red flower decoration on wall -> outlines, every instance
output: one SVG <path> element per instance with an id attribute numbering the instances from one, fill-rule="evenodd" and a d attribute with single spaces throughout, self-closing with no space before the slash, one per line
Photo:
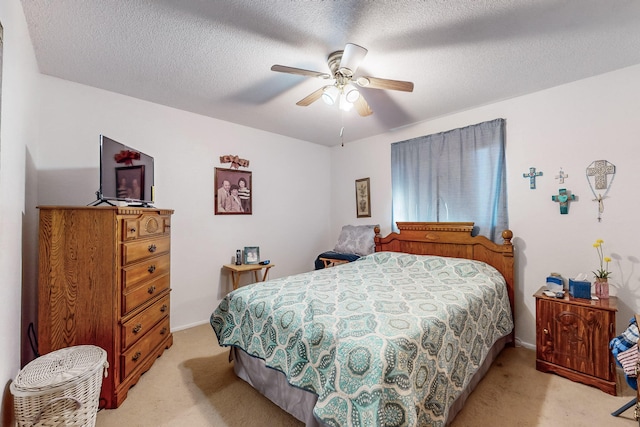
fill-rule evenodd
<path id="1" fill-rule="evenodd" d="M 139 160 L 140 158 L 140 153 L 135 151 L 127 150 L 123 150 L 118 153 L 114 155 L 114 158 L 117 163 L 123 163 L 126 165 L 133 165 L 133 160 Z"/>

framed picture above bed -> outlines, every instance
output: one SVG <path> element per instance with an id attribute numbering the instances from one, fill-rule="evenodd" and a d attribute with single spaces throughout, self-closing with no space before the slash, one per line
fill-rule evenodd
<path id="1" fill-rule="evenodd" d="M 214 213 L 218 215 L 226 214 L 231 215 L 248 215 L 252 214 L 252 174 L 250 171 L 219 168 L 215 168 L 214 183 L 215 188 L 214 193 L 215 204 Z"/>
<path id="2" fill-rule="evenodd" d="M 356 199 L 357 218 L 366 217 L 371 217 L 370 196 L 370 178 L 363 178 L 355 180 Z"/>

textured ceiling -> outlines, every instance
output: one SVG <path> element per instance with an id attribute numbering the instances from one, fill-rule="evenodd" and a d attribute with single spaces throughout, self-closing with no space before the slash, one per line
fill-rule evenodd
<path id="1" fill-rule="evenodd" d="M 344 126 L 344 143 L 452 113 L 640 63 L 640 0 L 439 0 L 423 1 L 167 0 L 21 0 L 41 73 L 239 124 L 329 146 L 340 144 L 340 129 Z M 369 50 L 356 74 L 415 82 L 413 93 L 371 89 L 361 89 L 374 114 L 360 118 L 355 111 L 343 113 L 319 100 L 305 108 L 295 103 L 326 83 L 322 80 L 269 71 L 273 63 L 327 73 L 327 54 L 344 48 L 346 43 L 355 43 Z"/>

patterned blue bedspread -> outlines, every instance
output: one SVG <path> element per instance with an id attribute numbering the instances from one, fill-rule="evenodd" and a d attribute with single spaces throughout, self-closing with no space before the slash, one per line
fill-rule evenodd
<path id="1" fill-rule="evenodd" d="M 504 278 L 492 267 L 481 262 L 450 258 L 383 252 L 369 255 L 347 264 L 246 286 L 228 294 L 212 314 L 210 322 L 222 346 L 237 346 L 249 354 L 264 360 L 266 365 L 284 373 L 291 385 L 316 393 L 319 397 L 313 414 L 325 424 L 333 426 L 443 426 L 451 404 L 466 386 L 495 341 L 511 332 L 513 321 Z"/>

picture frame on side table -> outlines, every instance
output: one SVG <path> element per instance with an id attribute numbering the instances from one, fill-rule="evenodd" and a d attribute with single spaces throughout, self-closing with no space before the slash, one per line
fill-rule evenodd
<path id="1" fill-rule="evenodd" d="M 116 179 L 117 199 L 122 200 L 128 199 L 135 200 L 145 200 L 145 196 L 144 192 L 145 186 L 145 165 L 140 165 L 138 166 L 128 166 L 115 168 Z"/>
<path id="2" fill-rule="evenodd" d="M 258 264 L 260 261 L 259 247 L 244 247 L 244 264 Z"/>
<path id="3" fill-rule="evenodd" d="M 251 171 L 220 168 L 215 168 L 214 179 L 214 214 L 219 215 L 252 215 L 252 175 Z"/>
<path id="4" fill-rule="evenodd" d="M 357 218 L 367 217 L 371 217 L 370 194 L 370 178 L 364 178 L 355 180 L 356 200 L 356 204 Z"/>

